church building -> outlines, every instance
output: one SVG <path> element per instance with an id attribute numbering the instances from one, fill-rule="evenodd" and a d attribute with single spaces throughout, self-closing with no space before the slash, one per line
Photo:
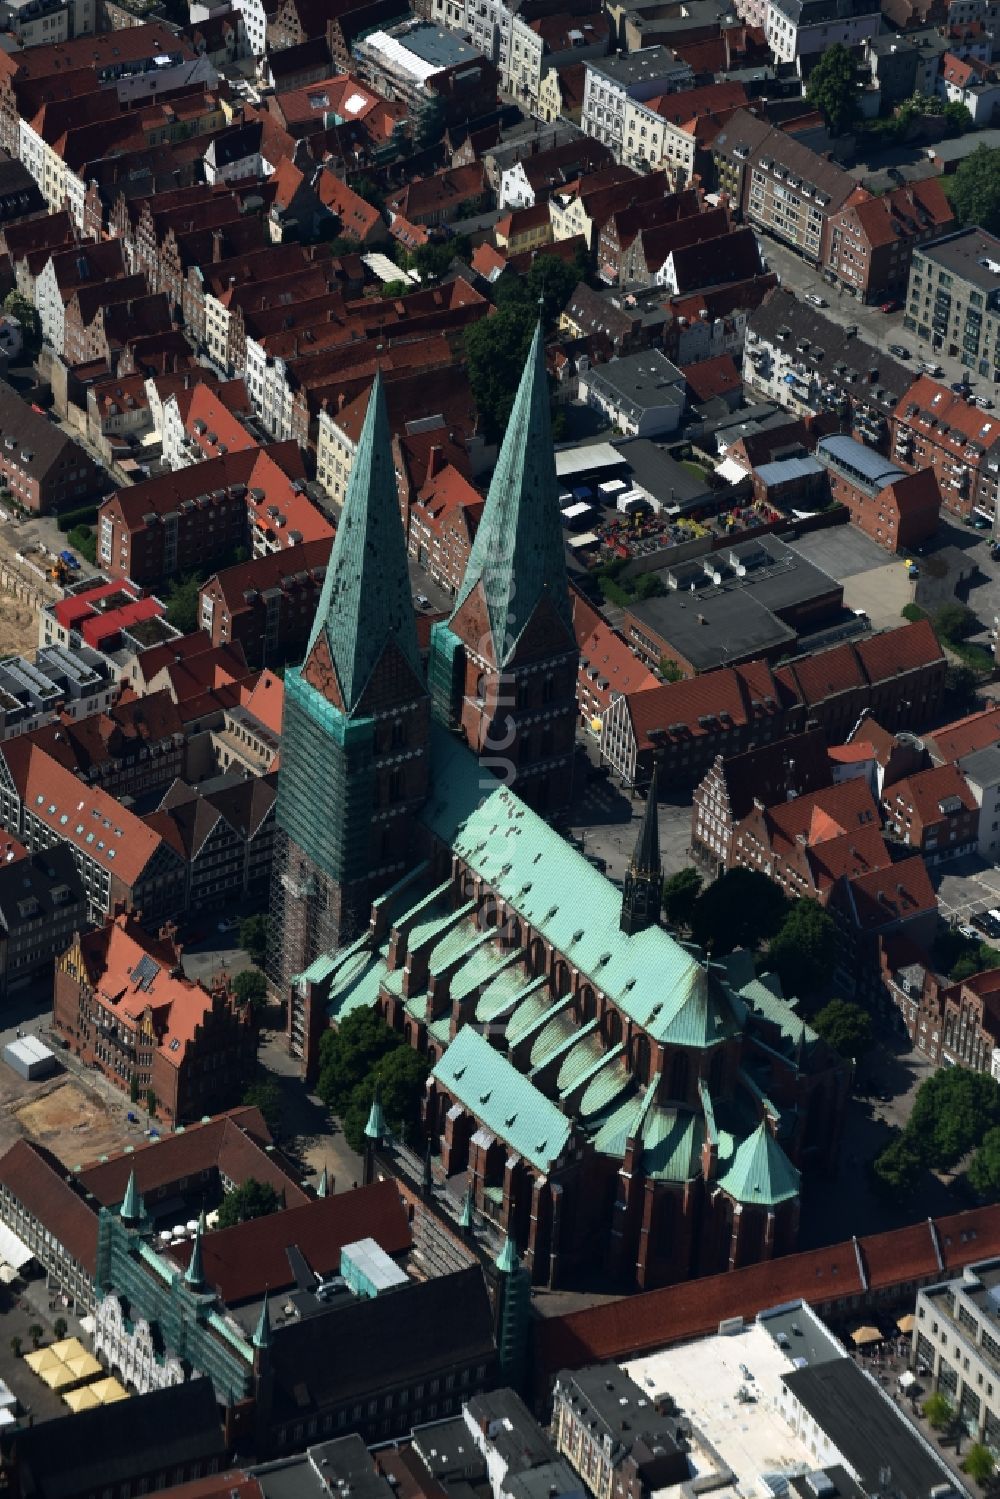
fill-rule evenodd
<path id="1" fill-rule="evenodd" d="M 288 1042 L 307 1076 L 315 1075 L 321 1034 L 359 1007 L 376 1008 L 431 1064 L 422 1124 L 448 1179 L 512 1239 L 535 1283 L 558 1284 L 578 1269 L 602 1264 L 620 1283 L 648 1287 L 767 1259 L 795 1248 L 802 1172 L 835 1170 L 850 1071 L 802 1021 L 772 976 L 757 977 L 748 954 L 710 963 L 659 925 L 661 873 L 654 783 L 622 892 L 594 868 L 547 821 L 569 804 L 573 764 L 577 651 L 571 627 L 541 331 L 532 343 L 470 560 L 450 618 L 434 627 L 427 682 L 421 669 L 381 382 L 376 378 L 310 643 L 302 668 L 288 672 L 277 812 L 282 841 L 275 885 L 276 980 L 288 1002 Z"/>

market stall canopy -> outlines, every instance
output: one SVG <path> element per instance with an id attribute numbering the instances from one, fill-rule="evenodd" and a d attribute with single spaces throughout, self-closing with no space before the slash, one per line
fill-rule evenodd
<path id="1" fill-rule="evenodd" d="M 97 1381 L 86 1387 L 97 1396 L 101 1404 L 106 1405 L 128 1398 L 128 1392 L 115 1377 L 109 1377 Z"/>
<path id="2" fill-rule="evenodd" d="M 82 1410 L 87 1410 L 96 1408 L 102 1403 L 93 1392 L 93 1387 L 88 1385 L 80 1388 L 68 1391 L 61 1397 L 73 1413 L 77 1413 Z"/>
<path id="3" fill-rule="evenodd" d="M 896 1325 L 899 1331 L 904 1334 L 908 1334 L 912 1332 L 916 1321 L 915 1317 L 911 1312 L 900 1317 L 897 1321 Z"/>
<path id="4" fill-rule="evenodd" d="M 39 1349 L 25 1355 L 25 1361 L 35 1373 L 41 1375 L 45 1370 L 61 1366 L 62 1361 L 51 1346 L 46 1348 Z"/>
<path id="5" fill-rule="evenodd" d="M 859 1347 L 865 1346 L 882 1341 L 883 1335 L 875 1326 L 865 1325 L 855 1330 L 851 1335 L 853 1343 Z"/>

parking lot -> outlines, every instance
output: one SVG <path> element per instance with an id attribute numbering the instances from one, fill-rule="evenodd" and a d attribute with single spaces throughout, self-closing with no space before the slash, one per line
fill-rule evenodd
<path id="1" fill-rule="evenodd" d="M 1000 871 L 977 855 L 968 855 L 951 862 L 939 870 L 931 870 L 932 880 L 937 889 L 941 917 L 952 924 L 968 924 L 973 916 L 992 907 L 1000 907 Z"/>

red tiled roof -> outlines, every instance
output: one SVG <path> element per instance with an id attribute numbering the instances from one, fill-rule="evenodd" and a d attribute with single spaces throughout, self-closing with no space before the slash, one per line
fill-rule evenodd
<path id="1" fill-rule="evenodd" d="M 862 931 L 869 931 L 937 909 L 937 898 L 923 858 L 911 857 L 892 865 L 852 879 L 849 887 L 855 922 Z"/>
<path id="2" fill-rule="evenodd" d="M 961 461 L 977 467 L 980 456 L 967 451 L 967 442 L 973 441 L 986 450 L 1000 440 L 1000 415 L 984 412 L 972 405 L 964 397 L 922 374 L 910 387 L 895 408 L 894 417 L 909 429 L 941 447 Z M 942 434 L 948 428 L 948 437 Z"/>
<path id="3" fill-rule="evenodd" d="M 954 222 L 954 213 L 937 179 L 927 179 L 891 190 L 878 198 L 867 195 L 859 202 L 848 201 L 838 217 L 853 218 L 860 226 L 870 246 L 875 247 L 888 246 L 924 234 L 929 227 L 936 235 L 945 232 Z"/>
<path id="4" fill-rule="evenodd" d="M 58 1236 L 60 1242 L 92 1277 L 96 1271 L 97 1215 L 67 1180 L 67 1173 L 55 1157 L 31 1142 L 20 1139 L 0 1159 L 0 1181 L 36 1220 Z"/>
<path id="5" fill-rule="evenodd" d="M 682 367 L 682 372 L 694 400 L 698 402 L 704 402 L 742 388 L 741 376 L 731 355 L 727 353 Z"/>
<path id="6" fill-rule="evenodd" d="M 106 791 L 88 784 L 39 747 L 32 746 L 24 794 L 25 808 L 58 838 L 80 850 L 103 869 L 127 886 L 133 885 L 139 880 L 163 842 L 142 820 Z"/>
<path id="7" fill-rule="evenodd" d="M 924 825 L 940 822 L 948 814 L 942 813 L 940 805 L 943 801 L 953 798 L 957 799 L 962 810 L 975 811 L 977 804 L 964 777 L 954 764 L 946 763 L 897 780 L 884 794 L 883 800 L 888 808 L 897 804 L 912 808 Z"/>
<path id="8" fill-rule="evenodd" d="M 941 727 L 926 737 L 932 753 L 937 758 L 947 761 L 956 761 L 978 750 L 1000 743 L 1000 704 L 994 703 L 980 711 Z"/>
<path id="9" fill-rule="evenodd" d="M 277 1158 L 265 1148 L 273 1143 L 262 1116 L 257 1108 L 241 1107 L 136 1148 L 133 1152 L 85 1166 L 76 1178 L 83 1190 L 92 1193 L 103 1206 L 116 1206 L 122 1202 L 132 1169 L 141 1195 L 168 1187 L 184 1179 L 215 1168 L 237 1186 L 252 1177 L 284 1193 L 287 1208 L 297 1207 L 311 1200 L 279 1166 Z"/>
<path id="10" fill-rule="evenodd" d="M 665 95 L 650 100 L 646 106 L 674 124 L 685 126 L 703 116 L 745 107 L 749 101 L 742 83 L 720 82 Z"/>
<path id="11" fill-rule="evenodd" d="M 261 1297 L 265 1291 L 279 1292 L 296 1284 L 287 1251 L 295 1245 L 315 1275 L 325 1277 L 338 1273 L 342 1247 L 364 1238 L 372 1237 L 389 1256 L 405 1254 L 413 1244 L 406 1208 L 393 1180 L 389 1179 L 322 1198 L 225 1229 L 205 1234 L 201 1242 L 206 1283 L 216 1288 L 228 1306 Z M 171 1248 L 170 1252 L 185 1267 L 191 1257 L 191 1240 Z"/>
<path id="12" fill-rule="evenodd" d="M 561 1370 L 646 1352 L 716 1332 L 720 1322 L 731 1317 L 750 1319 L 773 1305 L 803 1299 L 815 1306 L 867 1294 L 859 1269 L 859 1257 L 870 1289 L 876 1291 L 953 1274 L 965 1265 L 1000 1253 L 1000 1205 L 974 1210 L 823 1248 L 789 1255 L 749 1267 L 637 1295 L 558 1318 L 540 1319 L 536 1328 L 536 1347 L 541 1381 Z"/>

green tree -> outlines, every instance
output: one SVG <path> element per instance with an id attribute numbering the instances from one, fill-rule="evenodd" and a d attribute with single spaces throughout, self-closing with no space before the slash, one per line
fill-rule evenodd
<path id="1" fill-rule="evenodd" d="M 137 1075 L 133 1073 L 130 1079 L 130 1101 L 136 1105 L 140 1099 L 140 1088 Z"/>
<path id="2" fill-rule="evenodd" d="M 827 1044 L 840 1055 L 856 1061 L 870 1049 L 874 1040 L 871 1016 L 862 1006 L 838 998 L 832 1000 L 818 1012 L 812 1021 L 813 1027 Z"/>
<path id="3" fill-rule="evenodd" d="M 13 1356 L 16 1358 L 21 1357 L 23 1344 L 20 1336 L 16 1335 L 10 1339 L 10 1346 Z"/>
<path id="4" fill-rule="evenodd" d="M 940 607 L 932 617 L 933 628 L 940 639 L 949 642 L 963 640 L 977 628 L 977 620 L 973 612 L 965 606 L 957 603 L 949 603 Z"/>
<path id="5" fill-rule="evenodd" d="M 954 1418 L 954 1410 L 950 1402 L 944 1394 L 939 1391 L 931 1394 L 923 1404 L 923 1414 L 929 1425 L 936 1430 L 944 1430 L 951 1424 Z"/>
<path id="6" fill-rule="evenodd" d="M 274 1079 L 265 1075 L 248 1085 L 243 1094 L 242 1101 L 245 1106 L 258 1108 L 268 1126 L 274 1133 L 278 1133 L 281 1123 L 283 1107 L 283 1096 L 280 1088 Z"/>
<path id="7" fill-rule="evenodd" d="M 228 1228 L 240 1223 L 271 1214 L 280 1208 L 280 1200 L 276 1191 L 269 1183 L 262 1183 L 252 1177 L 226 1194 L 219 1209 L 218 1228 Z"/>
<path id="8" fill-rule="evenodd" d="M 690 924 L 693 910 L 703 884 L 702 876 L 692 867 L 685 867 L 665 880 L 663 887 L 662 907 L 667 921 L 676 926 L 685 927 Z"/>
<path id="9" fill-rule="evenodd" d="M 1000 1085 L 989 1075 L 960 1068 L 943 1069 L 925 1080 L 918 1090 L 905 1134 L 925 1163 L 934 1169 L 947 1170 L 981 1142 L 992 1127 L 1000 1123 Z"/>
<path id="10" fill-rule="evenodd" d="M 417 273 L 422 282 L 439 279 L 447 273 L 454 259 L 467 261 L 470 254 L 470 242 L 466 236 L 455 236 L 443 241 L 431 241 L 416 248 L 407 257 L 407 267 Z"/>
<path id="11" fill-rule="evenodd" d="M 367 1099 L 369 1107 L 373 1088 L 369 1080 L 376 1066 L 385 1055 L 403 1044 L 401 1039 L 373 1010 L 359 1009 L 347 1017 L 336 1030 L 327 1030 L 321 1039 L 317 1093 L 331 1111 L 343 1117 L 355 1089 L 362 1085 L 368 1089 Z"/>
<path id="12" fill-rule="evenodd" d="M 269 922 L 266 916 L 258 914 L 244 918 L 239 924 L 239 945 L 256 964 L 264 964 L 267 955 L 269 934 Z"/>
<path id="13" fill-rule="evenodd" d="M 348 185 L 362 198 L 381 213 L 385 213 L 385 201 L 383 193 L 376 182 L 369 175 L 364 174 L 348 179 Z M 360 248 L 355 241 L 355 249 Z"/>
<path id="14" fill-rule="evenodd" d="M 967 1178 L 971 1186 L 980 1196 L 993 1200 L 1000 1198 L 1000 1128 L 994 1127 L 986 1132 L 969 1166 Z"/>
<path id="15" fill-rule="evenodd" d="M 419 1115 L 419 1104 L 424 1092 L 429 1067 L 425 1058 L 405 1045 L 398 1045 L 383 1056 L 362 1081 L 353 1088 L 342 1116 L 343 1133 L 348 1145 L 360 1155 L 365 1146 L 364 1128 L 368 1120 L 377 1082 L 385 1121 L 394 1132 L 399 1131 L 405 1139 L 412 1140 Z"/>
<path id="16" fill-rule="evenodd" d="M 996 1463 L 992 1453 L 986 1445 L 981 1443 L 977 1443 L 969 1448 L 961 1465 L 962 1471 L 980 1485 L 986 1485 L 996 1472 Z"/>
<path id="17" fill-rule="evenodd" d="M 837 929 L 832 917 L 813 899 L 803 898 L 792 903 L 777 933 L 769 944 L 768 963 L 780 977 L 785 992 L 790 995 L 808 995 L 824 988 L 830 977 L 837 953 Z"/>
<path id="18" fill-rule="evenodd" d="M 39 314 L 34 306 L 20 293 L 15 290 L 8 293 L 3 303 L 3 310 L 20 323 L 26 350 L 30 353 L 40 347 L 42 339 L 42 332 Z"/>
<path id="19" fill-rule="evenodd" d="M 888 1195 L 894 1197 L 906 1197 L 912 1192 L 920 1179 L 924 1168 L 920 1153 L 906 1135 L 899 1133 L 874 1161 L 872 1169 L 876 1185 Z"/>
<path id="20" fill-rule="evenodd" d="M 68 544 L 78 552 L 92 565 L 96 565 L 97 549 L 96 534 L 89 525 L 81 524 L 71 529 L 67 537 Z"/>
<path id="21" fill-rule="evenodd" d="M 53 1329 L 57 1341 L 65 1338 L 68 1330 L 68 1325 L 66 1319 L 62 1317 L 59 1317 L 54 1320 Z"/>
<path id="22" fill-rule="evenodd" d="M 167 594 L 166 605 L 166 617 L 168 622 L 184 634 L 191 634 L 198 628 L 199 616 L 198 604 L 200 584 L 197 574 L 192 573 L 183 578 L 172 580 Z"/>
<path id="23" fill-rule="evenodd" d="M 741 946 L 756 947 L 763 941 L 774 936 L 781 925 L 787 910 L 787 902 L 778 887 L 764 875 L 740 866 L 724 873 L 699 894 L 692 911 L 691 928 L 695 942 L 718 956 Z"/>
<path id="24" fill-rule="evenodd" d="M 834 135 L 843 134 L 859 115 L 859 94 L 853 57 L 847 47 L 837 42 L 826 51 L 809 76 L 806 89 L 807 99 L 821 111 L 828 127 Z"/>
<path id="25" fill-rule="evenodd" d="M 267 981 L 265 976 L 258 968 L 250 968 L 238 973 L 233 981 L 233 990 L 237 998 L 242 1004 L 250 1006 L 257 1014 L 263 1011 L 267 1003 Z"/>
<path id="26" fill-rule="evenodd" d="M 28 1327 L 29 1337 L 30 1335 L 34 1349 L 38 1348 L 44 1334 L 44 1330 L 41 1324 L 35 1323 Z"/>
<path id="27" fill-rule="evenodd" d="M 942 118 L 947 128 L 947 136 L 952 137 L 963 135 L 973 130 L 975 126 L 973 118 L 967 106 L 956 100 L 946 104 L 942 111 Z"/>
<path id="28" fill-rule="evenodd" d="M 949 197 L 960 224 L 964 227 L 977 226 L 992 234 L 1000 233 L 1000 149 L 981 146 L 960 163 L 951 180 Z"/>
<path id="29" fill-rule="evenodd" d="M 147 1113 L 152 1117 L 156 1115 L 156 1094 L 153 1088 L 149 1087 L 146 1092 L 145 1096 Z"/>
<path id="30" fill-rule="evenodd" d="M 678 665 L 675 659 L 667 657 L 662 657 L 659 663 L 658 671 L 665 682 L 674 682 L 683 679 L 684 674 Z"/>
<path id="31" fill-rule="evenodd" d="M 382 299 L 395 300 L 405 295 L 411 288 L 410 283 L 398 278 L 383 283 L 381 290 Z"/>
<path id="32" fill-rule="evenodd" d="M 506 427 L 537 321 L 537 310 L 526 304 L 514 303 L 499 310 L 491 317 L 479 319 L 466 330 L 464 338 L 469 381 L 489 441 L 498 441 Z"/>

